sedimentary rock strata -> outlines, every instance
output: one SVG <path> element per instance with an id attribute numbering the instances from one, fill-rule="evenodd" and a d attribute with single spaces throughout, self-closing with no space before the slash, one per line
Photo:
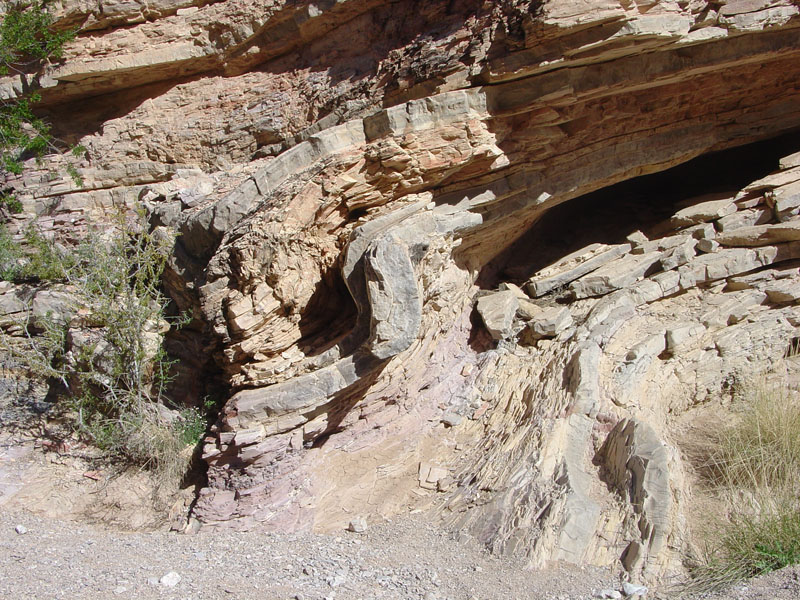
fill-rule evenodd
<path id="1" fill-rule="evenodd" d="M 193 322 L 168 340 L 168 347 L 186 362 L 185 402 L 199 402 L 204 375 L 230 390 L 219 419 L 203 444 L 209 484 L 201 492 L 193 514 L 208 525 L 289 529 L 346 527 L 354 514 L 372 517 L 432 507 L 448 524 L 476 535 L 496 552 L 523 554 L 539 565 L 550 559 L 622 565 L 631 572 L 655 577 L 678 567 L 686 539 L 682 459 L 670 432 L 672 416 L 781 357 L 797 326 L 798 156 L 788 150 L 766 171 L 713 195 L 676 197 L 664 218 L 564 252 L 545 264 L 516 243 L 569 201 L 624 180 L 667 169 L 703 154 L 762 140 L 800 128 L 800 2 L 636 0 L 457 2 L 300 2 L 229 0 L 93 6 L 69 1 L 58 10 L 61 24 L 83 27 L 62 64 L 50 65 L 40 79 L 44 110 L 54 116 L 61 137 L 84 144 L 88 154 L 77 163 L 82 186 L 34 167 L 12 182 L 26 208 L 17 225 L 34 216 L 57 235 L 70 236 L 115 205 L 145 204 L 155 225 L 180 232 L 166 278 L 168 291 Z M 11 98 L 21 90 L 19 77 L 0 80 L 0 97 Z M 565 243 L 587 235 L 563 222 Z M 4 305 L 14 306 L 15 291 L 3 290 Z"/>

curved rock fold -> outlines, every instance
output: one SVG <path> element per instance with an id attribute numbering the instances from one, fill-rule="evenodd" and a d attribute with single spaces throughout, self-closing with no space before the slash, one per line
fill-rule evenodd
<path id="1" fill-rule="evenodd" d="M 85 109 L 62 133 L 90 150 L 77 167 L 85 181 L 54 180 L 35 168 L 13 181 L 26 213 L 57 234 L 101 217 L 113 205 L 145 202 L 154 223 L 180 231 L 165 279 L 170 294 L 194 320 L 175 347 L 188 366 L 183 400 L 199 404 L 204 376 L 231 390 L 217 422 L 203 441 L 208 478 L 193 515 L 207 526 L 327 530 L 345 527 L 355 513 L 372 519 L 425 508 L 449 525 L 475 535 L 496 552 L 527 556 L 535 566 L 551 560 L 622 566 L 637 577 L 656 578 L 679 569 L 690 538 L 684 485 L 689 470 L 673 430 L 700 401 L 729 394 L 731 384 L 779 362 L 800 321 L 797 262 L 800 258 L 798 145 L 785 134 L 800 131 L 800 1 L 781 0 L 416 2 L 239 0 L 104 4 L 103 11 L 69 0 L 56 12 L 61 24 L 83 27 L 63 63 L 48 66 L 41 80 L 44 108 L 57 116 L 83 102 Z M 711 171 L 640 201 L 586 195 L 685 163 L 698 156 L 776 138 L 768 168 L 737 169 L 724 151 Z M 0 98 L 20 94 L 18 78 L 3 77 Z M 592 225 L 565 210 L 573 204 L 591 212 Z"/>

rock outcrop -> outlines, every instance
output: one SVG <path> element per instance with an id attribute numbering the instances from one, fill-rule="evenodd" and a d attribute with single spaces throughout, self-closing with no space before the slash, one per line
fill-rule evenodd
<path id="1" fill-rule="evenodd" d="M 59 24 L 82 28 L 62 64 L 51 65 L 40 79 L 42 105 L 62 138 L 85 145 L 88 155 L 77 162 L 81 185 L 35 165 L 12 182 L 25 209 L 16 226 L 36 215 L 40 225 L 67 239 L 115 205 L 145 204 L 155 225 L 180 231 L 165 280 L 169 293 L 194 321 L 171 337 L 169 348 L 184 361 L 184 402 L 199 403 L 205 376 L 229 387 L 230 395 L 203 447 L 209 484 L 201 491 L 193 514 L 206 525 L 286 529 L 346 527 L 354 515 L 386 515 L 431 507 L 450 525 L 475 534 L 496 552 L 526 555 L 536 565 L 552 559 L 622 565 L 638 576 L 655 577 L 677 568 L 686 541 L 684 465 L 670 429 L 678 414 L 781 358 L 797 328 L 800 158 L 786 150 L 771 168 L 709 197 L 684 194 L 659 222 L 592 239 L 567 220 L 559 225 L 565 241 L 588 239 L 545 264 L 523 244 L 552 211 L 615 183 L 668 169 L 702 155 L 771 138 L 800 128 L 800 3 L 795 0 L 523 0 L 443 2 L 188 0 L 94 5 L 66 0 L 58 10 Z M 0 80 L 0 98 L 19 94 L 25 77 Z M 16 291 L 2 289 L 2 305 L 14 307 Z"/>

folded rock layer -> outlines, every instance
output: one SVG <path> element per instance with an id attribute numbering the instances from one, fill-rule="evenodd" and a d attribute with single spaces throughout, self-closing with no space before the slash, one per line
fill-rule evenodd
<path id="1" fill-rule="evenodd" d="M 693 199 L 666 216 L 660 230 L 587 245 L 533 275 L 499 284 L 496 263 L 554 207 L 615 183 L 672 167 L 704 154 L 763 140 L 800 128 L 800 2 L 675 0 L 331 1 L 242 0 L 103 3 L 102 10 L 81 1 L 65 0 L 56 14 L 61 25 L 81 28 L 62 63 L 50 65 L 40 79 L 43 110 L 51 115 L 60 137 L 86 146 L 81 186 L 34 166 L 12 182 L 29 217 L 58 233 L 101 218 L 113 205 L 145 203 L 155 224 L 180 231 L 165 281 L 171 295 L 195 320 L 170 341 L 186 367 L 185 401 L 196 402 L 203 373 L 215 373 L 231 393 L 203 449 L 209 481 L 193 512 L 206 525 L 276 529 L 345 528 L 355 514 L 370 518 L 430 507 L 450 525 L 472 533 L 497 552 L 526 555 L 534 565 L 553 559 L 623 567 L 654 578 L 678 567 L 686 543 L 684 466 L 670 430 L 674 417 L 746 373 L 780 358 L 796 324 L 797 272 L 786 266 L 800 257 L 795 227 L 799 159 L 788 152 L 767 172 L 721 196 Z M 19 76 L 0 79 L 0 97 L 12 98 L 22 90 Z M 563 222 L 564 236 L 585 237 Z"/>

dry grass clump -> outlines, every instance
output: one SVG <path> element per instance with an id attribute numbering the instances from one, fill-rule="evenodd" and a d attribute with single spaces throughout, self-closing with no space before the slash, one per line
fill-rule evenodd
<path id="1" fill-rule="evenodd" d="M 741 579 L 758 575 L 800 562 L 800 400 L 785 390 L 762 384 L 753 386 L 729 422 L 710 429 L 701 445 L 702 459 L 698 465 L 713 512 L 705 516 L 708 526 L 706 548 L 694 570 L 694 589 L 706 590 L 721 587 Z"/>
<path id="2" fill-rule="evenodd" d="M 197 441 L 205 431 L 205 420 L 198 410 L 184 409 L 176 416 L 164 414 L 154 403 L 144 401 L 127 410 L 119 412 L 111 419 L 97 415 L 83 428 L 98 447 L 114 455 L 120 456 L 132 464 L 141 466 L 151 472 L 159 489 L 177 489 L 189 468 Z"/>
<path id="3" fill-rule="evenodd" d="M 712 485 L 718 489 L 779 490 L 787 487 L 796 492 L 800 483 L 800 401 L 786 391 L 759 385 L 750 394 L 751 399 L 740 409 L 734 421 L 711 434 L 711 443 L 705 468 L 706 476 Z"/>

